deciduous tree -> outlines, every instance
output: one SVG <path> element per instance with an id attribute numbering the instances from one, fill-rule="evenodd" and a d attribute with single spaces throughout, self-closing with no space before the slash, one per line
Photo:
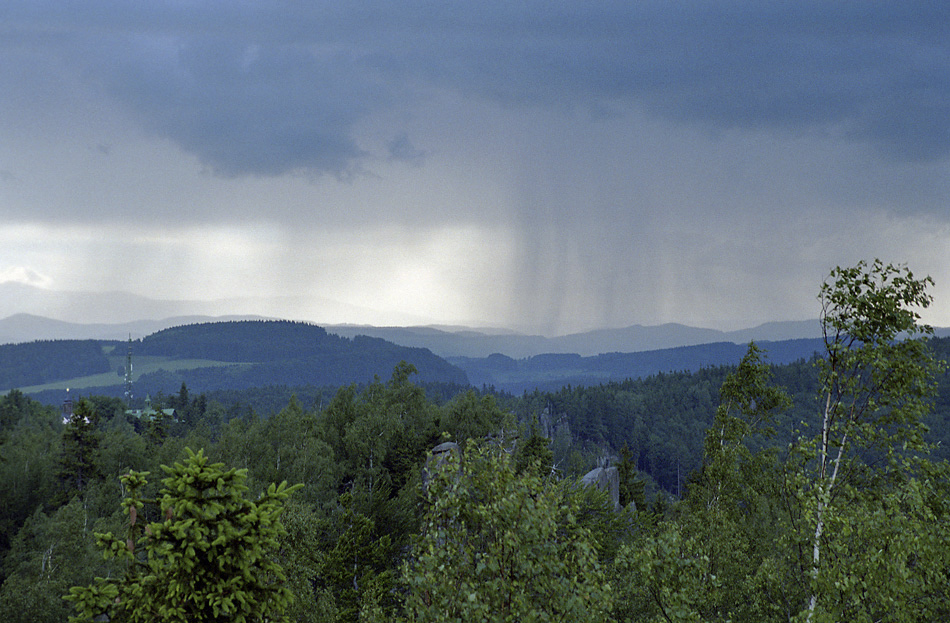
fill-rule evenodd
<path id="1" fill-rule="evenodd" d="M 792 473 L 792 487 L 801 503 L 803 544 L 809 553 L 804 563 L 808 598 L 802 617 L 807 621 L 842 617 L 848 600 L 834 598 L 842 584 L 856 581 L 861 565 L 840 567 L 841 561 L 855 557 L 843 555 L 842 546 L 853 554 L 869 545 L 853 538 L 852 526 L 881 509 L 880 498 L 905 489 L 885 486 L 886 481 L 902 481 L 913 489 L 913 478 L 903 467 L 908 456 L 925 450 L 923 416 L 928 412 L 935 387 L 935 373 L 940 369 L 925 341 L 934 330 L 918 323 L 921 309 L 928 307 L 932 299 L 926 289 L 934 282 L 928 277 L 916 278 L 907 267 L 875 261 L 869 265 L 863 261 L 852 268 L 835 268 L 820 289 L 821 321 L 827 355 L 819 361 L 821 392 L 821 415 L 817 437 L 799 443 L 801 469 Z M 882 470 L 868 469 L 857 454 L 884 456 Z M 891 577 L 890 583 L 902 583 L 902 577 Z M 901 516 L 892 514 L 890 521 L 901 521 Z M 854 512 L 859 513 L 846 522 L 843 518 Z M 858 558 L 873 554 L 864 550 Z M 911 515 L 924 510 L 914 507 Z"/>
<path id="2" fill-rule="evenodd" d="M 611 589 L 602 571 L 590 531 L 577 521 L 578 506 L 569 488 L 538 475 L 532 469 L 518 475 L 508 454 L 499 449 L 468 444 L 460 463 L 452 454 L 426 489 L 428 509 L 422 526 L 424 531 L 402 573 L 407 592 L 405 611 L 409 621 L 589 621 L 604 620 L 611 608 Z"/>

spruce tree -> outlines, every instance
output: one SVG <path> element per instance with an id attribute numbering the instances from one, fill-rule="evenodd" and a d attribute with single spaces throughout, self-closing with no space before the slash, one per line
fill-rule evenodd
<path id="1" fill-rule="evenodd" d="M 82 495 L 90 482 L 99 475 L 98 462 L 100 435 L 97 429 L 99 420 L 97 411 L 91 402 L 83 397 L 78 403 L 66 422 L 62 438 L 62 454 L 60 460 L 60 480 L 63 488 L 62 499 L 64 503 L 74 494 Z"/>
<path id="2" fill-rule="evenodd" d="M 65 598 L 72 601 L 78 614 L 70 619 L 74 623 L 92 621 L 104 613 L 111 621 L 150 622 L 246 622 L 274 619 L 288 604 L 292 594 L 285 584 L 285 574 L 272 555 L 283 529 L 279 517 L 285 500 L 297 486 L 271 485 L 255 502 L 245 498 L 247 470 L 228 469 L 221 463 L 209 463 L 202 450 L 196 453 L 187 448 L 188 458 L 172 467 L 162 466 L 167 473 L 159 498 L 151 501 L 142 497 L 149 472 L 130 472 L 120 478 L 129 495 L 122 504 L 130 520 L 125 538 L 108 533 L 95 535 L 106 557 L 127 561 L 125 575 L 117 579 L 97 578 L 93 586 L 73 587 Z M 154 505 L 158 507 L 158 521 L 141 521 Z"/>

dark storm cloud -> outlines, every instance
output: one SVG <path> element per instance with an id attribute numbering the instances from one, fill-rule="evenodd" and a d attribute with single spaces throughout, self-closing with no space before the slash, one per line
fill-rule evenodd
<path id="1" fill-rule="evenodd" d="M 112 78 L 113 91 L 123 93 L 157 131 L 172 138 L 220 172 L 231 176 L 247 173 L 270 175 L 300 169 L 340 172 L 363 154 L 349 134 L 353 124 L 366 115 L 382 99 L 360 70 L 344 55 L 315 59 L 314 55 L 295 47 L 247 45 L 226 41 L 202 39 L 178 46 L 175 63 L 163 64 L 147 57 L 127 63 Z M 150 65 L 153 71 L 143 72 L 140 68 Z"/>
<path id="2" fill-rule="evenodd" d="M 561 1 L 453 3 L 391 2 L 338 3 L 244 2 L 176 2 L 124 3 L 96 0 L 69 3 L 24 1 L 5 8 L 3 37 L 19 47 L 32 45 L 57 52 L 86 79 L 131 109 L 150 130 L 171 139 L 222 175 L 275 175 L 296 171 L 344 173 L 368 155 L 357 143 L 356 126 L 374 114 L 399 105 L 420 112 L 424 89 L 434 87 L 504 103 L 587 109 L 595 114 L 639 104 L 657 116 L 716 129 L 731 127 L 825 132 L 870 144 L 893 157 L 905 160 L 941 159 L 950 153 L 950 6 L 945 2 L 697 2 Z M 392 143 L 390 155 L 398 156 L 400 144 Z"/>
<path id="3" fill-rule="evenodd" d="M 950 5 L 941 2 L 843 3 L 815 2 L 663 3 L 537 3 L 518 15 L 511 10 L 459 16 L 453 27 L 413 33 L 424 41 L 401 50 L 394 46 L 378 60 L 385 69 L 401 63 L 406 73 L 422 72 L 434 82 L 504 100 L 576 105 L 628 100 L 641 103 L 657 115 L 717 127 L 809 129 L 837 125 L 852 138 L 869 141 L 897 156 L 911 159 L 945 157 L 950 145 Z"/>

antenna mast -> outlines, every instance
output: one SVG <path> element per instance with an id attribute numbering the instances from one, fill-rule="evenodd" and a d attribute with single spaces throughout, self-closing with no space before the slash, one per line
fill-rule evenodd
<path id="1" fill-rule="evenodd" d="M 132 408 L 131 401 L 132 403 L 132 382 L 133 378 L 132 357 L 132 344 L 131 335 L 129 333 L 127 359 L 125 369 L 125 399 L 128 407 Z"/>

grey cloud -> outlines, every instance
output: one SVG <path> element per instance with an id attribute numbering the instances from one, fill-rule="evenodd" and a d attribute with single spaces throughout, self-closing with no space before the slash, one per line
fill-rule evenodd
<path id="1" fill-rule="evenodd" d="M 575 16 L 548 14 L 548 21 L 525 18 L 521 30 L 485 23 L 484 32 L 460 38 L 459 56 L 416 57 L 406 62 L 406 67 L 428 67 L 434 80 L 452 81 L 458 89 L 476 88 L 495 97 L 524 101 L 589 105 L 592 100 L 618 98 L 643 103 L 656 115 L 717 127 L 776 128 L 804 129 L 840 125 L 850 138 L 868 141 L 900 158 L 940 158 L 950 153 L 950 43 L 950 5 L 939 3 L 718 3 L 664 3 L 628 4 L 628 9 L 605 13 L 580 5 Z"/>
<path id="2" fill-rule="evenodd" d="M 389 142 L 387 146 L 390 160 L 402 161 L 417 166 L 421 166 L 425 160 L 426 152 L 417 148 L 409 139 L 406 133 L 397 136 Z"/>
<path id="3" fill-rule="evenodd" d="M 151 130 L 170 138 L 222 175 L 273 175 L 302 170 L 340 174 L 355 167 L 366 154 L 353 137 L 356 125 L 378 111 L 416 101 L 415 86 L 433 86 L 508 103 L 602 110 L 604 105 L 638 103 L 659 116 L 715 128 L 735 127 L 835 131 L 852 140 L 865 141 L 900 160 L 940 159 L 950 154 L 950 10 L 946 2 L 686 2 L 486 2 L 458 5 L 415 2 L 321 3 L 143 3 L 138 8 L 104 0 L 83 3 L 82 11 L 25 1 L 11 9 L 6 30 L 44 46 L 58 46 L 69 62 L 93 59 L 80 67 L 86 76 L 136 112 Z"/>
<path id="4" fill-rule="evenodd" d="M 181 41 L 161 41 L 162 45 L 142 46 L 130 41 L 128 52 L 107 76 L 110 91 L 140 112 L 148 126 L 161 135 L 170 137 L 217 172 L 227 176 L 248 174 L 277 175 L 303 169 L 341 174 L 364 155 L 351 136 L 352 126 L 387 99 L 364 69 L 354 67 L 352 60 L 343 54 L 320 55 L 295 46 L 268 46 L 204 36 Z"/>

